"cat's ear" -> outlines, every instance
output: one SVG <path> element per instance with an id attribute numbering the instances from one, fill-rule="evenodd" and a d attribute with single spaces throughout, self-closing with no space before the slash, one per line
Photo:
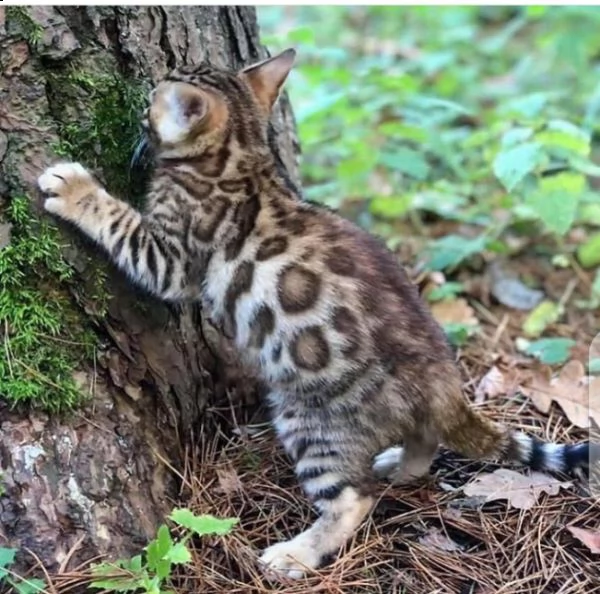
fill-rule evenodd
<path id="1" fill-rule="evenodd" d="M 267 113 L 269 113 L 279 94 L 280 90 L 292 67 L 295 61 L 296 51 L 290 48 L 273 57 L 247 67 L 240 72 L 240 76 L 244 77 L 248 82 L 260 104 Z"/>
<path id="2" fill-rule="evenodd" d="M 191 127 L 197 122 L 201 121 L 207 114 L 209 107 L 207 97 L 203 92 L 191 85 L 186 84 L 176 83 L 176 90 L 177 100 L 181 114 Z"/>
<path id="3" fill-rule="evenodd" d="M 163 82 L 157 88 L 150 109 L 150 117 L 161 141 L 165 143 L 175 144 L 184 140 L 201 126 L 205 120 L 210 107 L 207 96 L 202 91 L 191 85 L 179 82 Z"/>

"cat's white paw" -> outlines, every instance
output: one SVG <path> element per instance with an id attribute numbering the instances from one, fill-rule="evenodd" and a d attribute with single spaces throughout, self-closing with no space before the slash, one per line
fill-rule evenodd
<path id="1" fill-rule="evenodd" d="M 375 457 L 372 469 L 377 477 L 382 479 L 392 477 L 398 470 L 402 463 L 404 452 L 404 448 L 399 446 L 397 447 L 390 447 L 379 454 Z"/>
<path id="2" fill-rule="evenodd" d="M 44 194 L 50 194 L 43 204 L 46 211 L 64 216 L 71 214 L 79 199 L 97 188 L 97 184 L 89 172 L 79 163 L 58 163 L 46 169 L 37 181 L 40 189 Z"/>
<path id="3" fill-rule="evenodd" d="M 281 576 L 293 579 L 300 579 L 306 576 L 309 571 L 318 567 L 321 561 L 322 556 L 312 540 L 301 534 L 291 540 L 278 543 L 266 549 L 260 559 L 264 566 L 267 576 L 275 578 Z"/>

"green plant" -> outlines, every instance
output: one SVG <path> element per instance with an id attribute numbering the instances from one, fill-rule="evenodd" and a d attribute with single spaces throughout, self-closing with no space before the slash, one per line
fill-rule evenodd
<path id="1" fill-rule="evenodd" d="M 481 251 L 511 253 L 506 238 L 510 233 L 544 239 L 552 253 L 574 252 L 564 237 L 574 226 L 593 227 L 600 222 L 600 196 L 595 189 L 600 167 L 596 166 L 600 88 L 595 77 L 600 45 L 594 33 L 600 23 L 600 12 L 590 7 L 519 7 L 509 11 L 486 7 L 369 7 L 328 7 L 264 8 L 259 11 L 265 42 L 277 49 L 294 44 L 299 50 L 299 62 L 287 85 L 295 108 L 303 150 L 302 172 L 307 196 L 352 213 L 360 223 L 394 241 L 402 220 L 413 223 L 421 235 L 428 232 L 421 218 L 443 220 L 469 230 L 469 238 L 451 229 L 444 239 L 428 242 L 428 265 L 435 270 L 453 269 Z M 585 264 L 597 265 L 600 251 L 594 241 L 579 251 Z"/>
<path id="2" fill-rule="evenodd" d="M 110 189 L 118 195 L 136 202 L 141 199 L 142 193 L 135 178 L 137 172 L 129 173 L 129 164 L 134 146 L 140 135 L 140 115 L 146 102 L 146 89 L 143 83 L 128 79 L 118 72 L 109 74 L 81 71 L 74 65 L 65 71 L 50 76 L 51 95 L 55 113 L 59 123 L 59 141 L 53 148 L 56 154 L 85 163 L 86 167 L 101 171 L 109 182 Z M 71 108 L 76 104 L 80 112 L 76 118 L 71 111 L 65 112 L 62 107 L 68 99 Z"/>
<path id="3" fill-rule="evenodd" d="M 92 356 L 96 336 L 87 327 L 71 303 L 68 287 L 73 280 L 73 270 L 62 257 L 59 233 L 44 220 L 39 220 L 33 215 L 27 197 L 13 197 L 5 214 L 12 225 L 11 241 L 0 252 L 0 346 L 2 353 L 0 360 L 0 397 L 14 405 L 27 402 L 50 411 L 57 411 L 72 408 L 82 400 L 82 394 L 72 378 L 73 370 L 79 362 Z"/>
<path id="4" fill-rule="evenodd" d="M 174 539 L 166 525 L 161 525 L 157 532 L 157 537 L 148 544 L 143 555 L 139 555 L 127 560 L 120 560 L 114 563 L 102 563 L 93 568 L 94 581 L 90 585 L 90 587 L 112 592 L 142 591 L 146 594 L 168 594 L 169 591 L 164 589 L 170 578 L 174 566 L 189 563 L 192 557 L 186 543 L 194 536 L 224 535 L 229 534 L 238 520 L 234 518 L 226 519 L 219 519 L 209 515 L 196 516 L 189 509 L 175 509 L 168 518 L 182 529 L 182 537 Z"/>
<path id="5" fill-rule="evenodd" d="M 31 46 L 35 46 L 41 39 L 43 34 L 43 27 L 31 17 L 27 8 L 20 6 L 9 6 L 6 10 L 6 16 L 9 24 L 15 23 L 23 35 Z"/>
<path id="6" fill-rule="evenodd" d="M 4 584 L 10 587 L 15 594 L 33 594 L 40 593 L 45 591 L 45 581 L 35 578 L 24 578 L 11 571 L 10 567 L 13 563 L 18 550 L 11 548 L 0 547 L 0 586 Z"/>

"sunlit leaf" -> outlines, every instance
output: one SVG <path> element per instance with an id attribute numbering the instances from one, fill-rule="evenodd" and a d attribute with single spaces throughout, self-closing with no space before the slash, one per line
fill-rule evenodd
<path id="1" fill-rule="evenodd" d="M 183 564 L 191 562 L 191 555 L 186 545 L 182 542 L 178 542 L 168 551 L 167 555 L 167 559 L 174 564 Z"/>
<path id="2" fill-rule="evenodd" d="M 545 177 L 540 180 L 538 189 L 527 196 L 526 201 L 529 206 L 534 209 L 537 215 L 543 222 L 548 230 L 562 235 L 569 230 L 575 219 L 580 198 L 586 183 L 583 175 L 575 173 L 565 172 L 556 175 Z"/>
<path id="3" fill-rule="evenodd" d="M 556 322 L 564 311 L 557 303 L 546 300 L 539 304 L 530 313 L 523 324 L 523 330 L 526 336 L 536 338 L 540 336 L 548 326 Z"/>
<path id="4" fill-rule="evenodd" d="M 577 257 L 581 265 L 586 268 L 591 268 L 600 264 L 600 233 L 597 233 L 588 238 L 585 242 L 578 247 L 577 252 Z"/>
<path id="5" fill-rule="evenodd" d="M 179 525 L 189 529 L 201 536 L 206 535 L 225 535 L 230 533 L 233 528 L 239 521 L 237 518 L 232 518 L 220 519 L 210 515 L 202 515 L 198 516 L 194 515 L 192 511 L 184 508 L 173 510 L 169 518 Z"/>
<path id="6" fill-rule="evenodd" d="M 524 177 L 535 169 L 540 159 L 540 145 L 534 142 L 530 142 L 515 146 L 499 152 L 493 163 L 493 170 L 495 175 L 510 193 Z"/>
<path id="7" fill-rule="evenodd" d="M 590 134 L 570 122 L 563 120 L 552 120 L 547 124 L 543 130 L 535 135 L 535 141 L 545 147 L 552 147 L 575 153 L 583 157 L 588 156 L 590 151 Z"/>
<path id="8" fill-rule="evenodd" d="M 469 239 L 456 235 L 448 235 L 432 243 L 428 248 L 429 257 L 428 264 L 428 268 L 432 270 L 443 270 L 447 268 L 454 267 L 467 258 L 484 250 L 486 243 L 486 236 L 480 236 L 473 239 Z"/>

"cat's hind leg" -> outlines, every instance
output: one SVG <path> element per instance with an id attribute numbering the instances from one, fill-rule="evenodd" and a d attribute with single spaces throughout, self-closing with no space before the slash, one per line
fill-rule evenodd
<path id="1" fill-rule="evenodd" d="M 371 496 L 362 496 L 355 487 L 347 486 L 341 489 L 335 498 L 317 500 L 316 506 L 322 514 L 311 527 L 290 540 L 278 543 L 268 548 L 261 557 L 261 561 L 266 565 L 267 573 L 274 573 L 297 579 L 304 577 L 309 570 L 317 568 L 325 557 L 338 552 L 354 533 L 370 511 L 374 501 Z"/>
<path id="2" fill-rule="evenodd" d="M 388 479 L 394 485 L 406 484 L 427 474 L 438 447 L 437 441 L 424 439 L 406 439 L 404 446 L 391 447 L 381 452 L 375 457 L 373 465 L 373 472 L 379 479 Z"/>

